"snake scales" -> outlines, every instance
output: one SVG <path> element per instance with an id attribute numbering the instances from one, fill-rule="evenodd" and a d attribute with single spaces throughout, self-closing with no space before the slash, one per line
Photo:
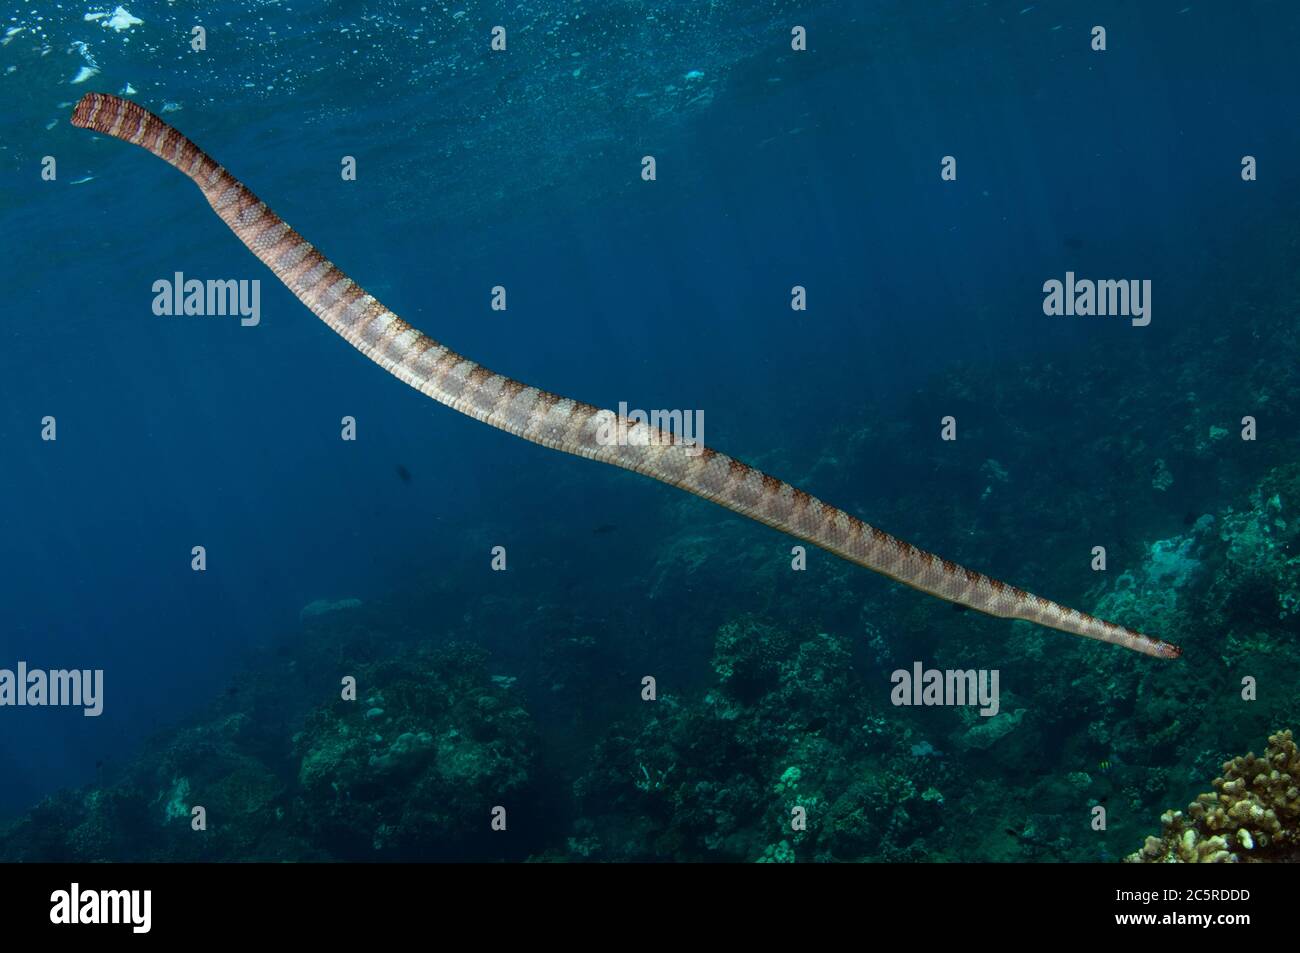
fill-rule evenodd
<path id="1" fill-rule="evenodd" d="M 187 175 L 234 234 L 316 315 L 364 355 L 402 381 L 443 404 L 490 425 L 544 446 L 631 470 L 683 489 L 916 589 L 996 617 L 1020 619 L 1163 658 L 1178 658 L 1177 646 L 1036 596 L 928 553 L 794 487 L 716 451 L 688 446 L 679 436 L 519 382 L 490 371 L 438 343 L 400 319 L 338 269 L 234 177 L 173 127 L 136 104 L 108 94 L 88 93 L 75 106 L 71 123 L 141 146 Z"/>

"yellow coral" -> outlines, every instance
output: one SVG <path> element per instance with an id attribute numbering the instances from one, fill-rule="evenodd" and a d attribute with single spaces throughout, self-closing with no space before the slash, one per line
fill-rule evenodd
<path id="1" fill-rule="evenodd" d="M 1200 794 L 1185 813 L 1171 810 L 1162 815 L 1163 836 L 1147 838 L 1141 849 L 1125 858 L 1127 862 L 1170 863 L 1251 862 L 1300 861 L 1300 754 L 1289 729 L 1270 736 L 1264 757 L 1256 757 L 1252 752 L 1224 763 L 1222 776 L 1213 781 L 1214 793 Z"/>

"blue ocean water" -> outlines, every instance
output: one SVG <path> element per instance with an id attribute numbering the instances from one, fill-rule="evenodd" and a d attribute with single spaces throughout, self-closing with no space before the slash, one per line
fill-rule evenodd
<path id="1" fill-rule="evenodd" d="M 860 655 L 876 628 L 895 662 L 941 658 L 961 667 L 1027 664 L 1015 693 L 1035 712 L 1070 676 L 1023 654 L 1030 641 L 1081 676 L 1119 651 L 961 613 L 813 550 L 807 579 L 785 577 L 792 541 L 658 484 L 516 440 L 427 400 L 362 359 L 303 308 L 219 223 L 188 180 L 141 151 L 70 126 L 71 105 L 86 91 L 121 93 L 161 115 L 214 156 L 360 284 L 418 328 L 498 372 L 599 406 L 703 409 L 707 441 L 915 543 L 1089 611 L 1102 596 L 1085 555 L 1101 539 L 1134 571 L 1153 542 L 1188 532 L 1188 518 L 1248 507 L 1251 490 L 1294 449 L 1294 364 L 1277 362 L 1252 404 L 1216 404 L 1291 340 L 1238 334 L 1243 300 L 1261 315 L 1293 315 L 1299 135 L 1294 57 L 1300 18 L 1292 3 L 620 3 L 260 3 L 0 4 L 0 227 L 7 316 L 0 331 L 0 664 L 104 669 L 105 714 L 86 719 L 79 710 L 0 708 L 0 818 L 15 817 L 58 790 L 105 782 L 155 732 L 195 717 L 252 665 L 292 694 L 335 689 L 297 683 L 291 661 L 312 637 L 299 612 L 313 600 L 357 599 L 383 616 L 393 639 L 489 646 L 492 672 L 519 675 L 559 790 L 570 790 L 605 728 L 630 714 L 644 671 L 689 699 L 709 691 L 715 630 L 750 613 L 810 635 L 830 630 Z M 1208 787 L 1219 758 L 1260 746 L 1285 707 L 1221 716 L 1214 735 L 1178 734 L 1146 796 L 1168 807 Z M 1151 280 L 1153 322 L 1043 315 L 1043 282 L 1066 274 Z M 154 281 L 184 276 L 261 280 L 261 321 L 153 315 Z M 1235 424 L 1246 413 L 1266 421 L 1266 446 L 1223 450 L 1216 465 L 1175 467 L 1173 488 L 1151 493 L 1160 436 Z M 1064 777 L 1107 758 L 1083 744 L 1089 722 L 1133 719 L 1133 700 L 1088 698 L 1077 723 L 1046 720 L 1034 751 Z M 602 654 L 582 686 L 532 676 L 556 635 L 590 640 Z M 1229 666 L 1210 682 L 1185 674 L 1230 651 L 1193 640 L 1176 690 L 1217 706 L 1241 673 Z M 887 707 L 886 670 L 870 659 L 855 671 L 862 694 Z M 945 751 L 953 723 L 921 720 L 907 727 Z M 939 442 L 939 419 L 954 412 L 963 430 L 953 449 Z M 489 570 L 496 545 L 509 550 L 508 573 Z M 1115 459 L 1075 452 L 1109 438 Z M 808 50 L 791 50 L 791 26 L 807 27 Z M 1106 25 L 1107 50 L 1089 48 L 1093 25 Z M 807 288 L 808 310 L 791 311 L 793 285 Z M 207 571 L 191 571 L 191 547 L 206 547 Z M 942 156 L 957 158 L 957 181 L 940 179 Z M 498 22 L 509 31 L 505 52 L 488 46 Z M 1258 157 L 1258 180 L 1241 178 L 1244 155 Z M 189 48 L 194 25 L 206 27 L 206 51 Z M 507 288 L 508 310 L 490 308 L 493 287 Z M 339 439 L 344 416 L 357 420 L 357 440 Z M 40 439 L 45 416 L 57 419 L 57 441 Z M 1159 809 L 1128 820 L 1154 832 Z M 640 178 L 644 155 L 656 157 L 655 181 Z"/>

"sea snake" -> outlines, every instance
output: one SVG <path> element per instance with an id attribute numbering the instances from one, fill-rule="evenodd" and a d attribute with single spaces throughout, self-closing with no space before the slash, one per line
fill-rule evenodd
<path id="1" fill-rule="evenodd" d="M 228 172 L 177 130 L 139 105 L 111 95 L 89 92 L 75 105 L 71 123 L 141 146 L 187 175 L 230 229 L 310 310 L 360 352 L 406 384 L 464 414 L 534 443 L 637 472 L 677 487 L 931 595 L 998 617 L 1020 619 L 1163 658 L 1178 658 L 1180 647 L 1053 602 L 928 553 L 800 490 L 724 454 L 687 443 L 680 435 L 532 387 L 492 372 L 435 341 L 403 321 L 343 273 Z"/>

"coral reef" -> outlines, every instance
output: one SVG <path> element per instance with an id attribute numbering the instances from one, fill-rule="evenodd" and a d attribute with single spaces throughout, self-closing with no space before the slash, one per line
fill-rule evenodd
<path id="1" fill-rule="evenodd" d="M 1263 621 L 1271 621 L 1265 613 L 1273 614 L 1278 621 L 1287 622 L 1300 611 L 1300 520 L 1294 511 L 1300 496 L 1300 466 L 1290 465 L 1271 471 L 1251 495 L 1249 507 L 1239 511 L 1230 507 L 1225 513 L 1219 529 L 1227 564 L 1218 585 L 1223 592 L 1225 614 Z"/>
<path id="2" fill-rule="evenodd" d="M 314 710 L 293 740 L 299 763 L 295 812 L 312 841 L 336 857 L 352 859 L 459 856 L 472 843 L 481 853 L 491 833 L 487 823 L 493 806 L 514 807 L 528 791 L 535 747 L 530 719 L 508 677 L 487 675 L 487 653 L 469 645 L 455 645 L 435 650 L 402 653 L 357 671 L 363 699 L 357 703 L 341 701 Z"/>
<path id="3" fill-rule="evenodd" d="M 259 747 L 256 724 L 244 712 L 222 714 L 152 740 L 114 783 L 49 797 L 0 836 L 0 860 L 113 861 L 268 860 L 291 856 L 313 857 L 311 846 L 297 836 L 286 817 L 286 788 L 282 777 L 255 753 Z M 194 807 L 203 807 L 206 830 L 194 831 Z"/>
<path id="4" fill-rule="evenodd" d="M 113 781 L 51 796 L 0 832 L 0 861 L 286 860 L 429 859 L 525 856 L 529 845 L 491 837 L 488 812 L 498 804 L 525 817 L 537 807 L 531 787 L 535 744 L 531 721 L 509 676 L 489 676 L 484 649 L 455 644 L 442 647 L 397 648 L 381 660 L 342 666 L 356 677 L 364 698 L 351 702 L 340 699 L 308 710 L 299 731 L 290 739 L 288 720 L 259 720 L 245 710 L 265 707 L 265 692 L 280 692 L 275 680 L 249 682 L 191 725 L 160 734 Z M 321 682 L 323 689 L 337 697 L 336 682 Z M 320 667 L 306 659 L 303 668 Z"/>
<path id="5" fill-rule="evenodd" d="M 942 833 L 944 800 L 940 790 L 953 776 L 941 758 L 918 758 L 909 753 L 902 734 L 861 697 L 846 642 L 825 632 L 805 639 L 748 617 L 724 625 L 717 632 L 713 666 L 718 681 L 698 699 L 665 697 L 649 706 L 643 717 L 613 732 L 599 745 L 591 767 L 576 785 L 580 811 L 571 843 L 581 846 L 579 859 L 704 859 L 773 862 L 921 857 L 925 838 Z M 801 809 L 807 824 L 795 823 L 795 809 Z"/>
<path id="6" fill-rule="evenodd" d="M 1251 753 L 1224 763 L 1222 776 L 1213 781 L 1214 792 L 1199 795 L 1186 811 L 1168 811 L 1162 816 L 1163 836 L 1148 837 L 1142 849 L 1126 857 L 1126 861 L 1151 863 L 1300 862 L 1300 755 L 1289 729 L 1271 735 L 1263 758 Z"/>
<path id="7" fill-rule="evenodd" d="M 1107 615 L 1180 636 L 1197 664 L 1165 667 L 1012 626 L 887 592 L 831 563 L 804 577 L 779 562 L 762 584 L 799 586 L 783 615 L 775 604 L 717 622 L 710 655 L 651 636 L 662 695 L 627 717 L 626 685 L 635 683 L 647 630 L 638 626 L 620 643 L 591 624 L 512 591 L 463 615 L 466 632 L 526 617 L 521 640 L 535 647 L 506 666 L 481 648 L 423 637 L 382 602 L 304 617 L 306 639 L 286 642 L 205 714 L 154 739 L 134 761 L 85 789 L 54 794 L 0 831 L 0 859 L 119 860 L 442 859 L 828 861 L 947 859 L 1109 860 L 1108 843 L 1132 844 L 1182 778 L 1206 775 L 1246 732 L 1300 717 L 1294 693 L 1275 689 L 1300 677 L 1295 552 L 1300 521 L 1288 517 L 1290 501 L 1300 498 L 1300 465 L 1274 468 L 1232 507 L 1185 520 L 1185 531 L 1119 550 L 1115 576 L 1101 575 L 1093 600 Z M 1166 819 L 1166 835 L 1148 846 L 1149 859 L 1261 859 L 1294 855 L 1295 795 L 1270 773 L 1294 771 L 1294 746 L 1277 735 L 1265 758 L 1229 761 L 1214 793 Z M 969 709 L 901 710 L 888 705 L 888 671 L 918 658 L 962 668 L 981 656 L 1000 660 L 1001 711 L 988 719 Z M 509 809 L 511 837 L 494 836 L 486 821 L 498 804 Z M 763 539 L 737 540 L 736 561 L 760 563 Z M 1237 700 L 1244 674 L 1266 686 L 1255 702 Z M 1087 811 L 1106 804 L 1110 831 L 1091 831 Z M 337 698 L 343 673 L 359 681 L 356 701 Z M 207 831 L 191 830 L 195 806 L 206 809 Z M 442 584 L 433 597 L 442 604 L 454 595 Z"/>

